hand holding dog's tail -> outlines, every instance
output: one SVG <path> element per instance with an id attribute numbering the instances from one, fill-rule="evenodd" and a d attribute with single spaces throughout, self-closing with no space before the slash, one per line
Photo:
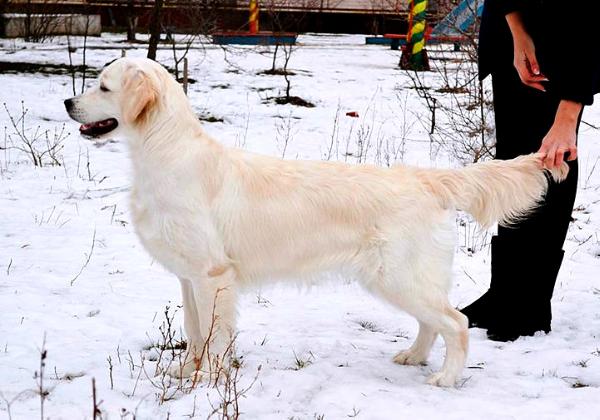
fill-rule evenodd
<path id="1" fill-rule="evenodd" d="M 559 168 L 549 169 L 544 168 L 543 155 L 536 153 L 509 160 L 494 160 L 475 164 L 462 169 L 450 170 L 441 170 L 433 172 L 429 181 L 435 193 L 442 201 L 443 207 L 452 207 L 466 211 L 474 216 L 479 223 L 486 227 L 497 221 L 501 224 L 505 225 L 513 223 L 523 217 L 542 201 L 547 190 L 549 181 L 547 173 L 557 182 L 563 181 L 567 176 L 569 169 L 565 162 Z"/>

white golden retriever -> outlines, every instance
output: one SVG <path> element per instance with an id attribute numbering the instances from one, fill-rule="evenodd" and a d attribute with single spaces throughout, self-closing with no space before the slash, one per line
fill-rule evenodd
<path id="1" fill-rule="evenodd" d="M 64 103 L 71 117 L 82 124 L 80 133 L 98 137 L 118 129 L 128 139 L 134 172 L 131 206 L 137 234 L 150 254 L 179 278 L 182 287 L 185 331 L 187 336 L 189 360 L 178 373 L 185 376 L 207 368 L 224 353 L 234 333 L 237 295 L 241 288 L 271 279 L 300 277 L 338 269 L 351 272 L 368 291 L 417 318 L 420 329 L 413 345 L 395 356 L 395 363 L 410 365 L 424 364 L 438 333 L 445 339 L 446 355 L 442 369 L 429 378 L 430 385 L 453 386 L 463 369 L 468 349 L 467 319 L 448 302 L 455 238 L 455 209 L 467 210 L 485 227 L 497 221 L 508 223 L 520 217 L 542 200 L 548 183 L 540 155 L 530 155 L 507 161 L 490 161 L 459 169 L 439 170 L 400 166 L 390 168 L 319 161 L 289 161 L 225 147 L 206 135 L 179 85 L 161 65 L 146 59 L 123 58 L 112 63 L 100 75 L 98 85 Z M 561 181 L 568 171 L 566 165 L 551 175 Z"/>

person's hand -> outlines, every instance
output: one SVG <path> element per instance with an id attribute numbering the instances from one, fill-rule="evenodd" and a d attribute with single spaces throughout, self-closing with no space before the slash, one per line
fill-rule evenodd
<path id="1" fill-rule="evenodd" d="M 540 83 L 548 80 L 541 72 L 535 53 L 535 46 L 530 36 L 525 32 L 513 38 L 514 42 L 514 60 L 513 64 L 516 69 L 523 84 L 541 91 L 545 91 L 545 87 Z"/>
<path id="2" fill-rule="evenodd" d="M 544 166 L 549 169 L 560 167 L 565 160 L 570 161 L 577 159 L 576 128 L 564 123 L 555 122 L 544 138 L 541 147 L 538 152 L 544 154 Z"/>
<path id="3" fill-rule="evenodd" d="M 505 16 L 512 34 L 514 49 L 514 59 L 513 63 L 523 84 L 541 91 L 545 91 L 544 85 L 540 82 L 549 81 L 542 73 L 535 54 L 535 46 L 533 41 L 525 29 L 520 12 L 513 12 Z"/>
<path id="4" fill-rule="evenodd" d="M 577 125 L 578 119 L 583 104 L 571 101 L 563 100 L 559 104 L 554 123 L 544 138 L 541 147 L 538 152 L 544 155 L 544 163 L 546 167 L 550 169 L 558 167 L 562 164 L 564 160 L 571 161 L 577 159 L 577 146 L 576 142 L 577 136 Z"/>

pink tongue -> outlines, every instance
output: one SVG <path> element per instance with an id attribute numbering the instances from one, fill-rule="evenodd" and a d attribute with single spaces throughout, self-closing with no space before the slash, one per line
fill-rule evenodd
<path id="1" fill-rule="evenodd" d="M 108 120 L 103 120 L 85 124 L 80 125 L 80 131 L 83 132 L 88 132 L 94 128 L 99 129 L 103 129 L 106 127 L 112 126 L 115 122 L 113 119 L 106 119 Z"/>

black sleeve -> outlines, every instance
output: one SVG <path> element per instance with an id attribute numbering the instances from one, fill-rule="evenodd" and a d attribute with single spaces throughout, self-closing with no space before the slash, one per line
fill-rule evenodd
<path id="1" fill-rule="evenodd" d="M 485 7 L 489 10 L 491 14 L 499 18 L 504 19 L 504 16 L 512 12 L 522 10 L 527 5 L 523 4 L 528 0 L 485 0 Z"/>
<path id="2" fill-rule="evenodd" d="M 569 100 L 587 105 L 591 105 L 594 99 L 593 96 L 600 91 L 600 66 L 597 60 L 593 61 L 583 57 L 577 61 L 577 64 L 571 64 L 566 66 L 557 74 L 557 78 L 553 81 L 556 85 L 557 94 L 562 99 Z"/>
<path id="3" fill-rule="evenodd" d="M 570 27 L 556 36 L 561 38 L 557 43 L 554 53 L 558 55 L 558 64 L 556 74 L 551 82 L 555 87 L 557 93 L 561 99 L 571 100 L 590 106 L 593 102 L 593 96 L 600 91 L 600 42 L 600 31 L 597 27 L 597 22 L 593 22 L 600 13 L 600 6 L 590 4 L 589 9 L 578 17 L 576 27 Z M 557 23 L 561 16 L 557 16 Z"/>
<path id="4" fill-rule="evenodd" d="M 522 10 L 524 0 L 499 0 L 498 5 L 500 13 L 504 16 L 512 12 Z"/>

